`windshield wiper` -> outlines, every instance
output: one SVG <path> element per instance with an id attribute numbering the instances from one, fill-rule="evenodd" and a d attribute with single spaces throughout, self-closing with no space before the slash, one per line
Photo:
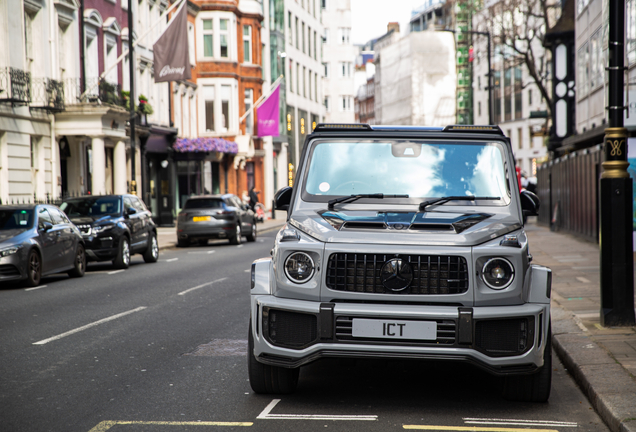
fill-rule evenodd
<path id="1" fill-rule="evenodd" d="M 451 201 L 455 200 L 464 201 L 487 200 L 500 200 L 500 197 L 492 197 L 470 196 L 451 196 L 447 197 L 442 197 L 420 203 L 419 207 L 419 211 L 426 212 L 426 207 L 431 205 L 438 204 L 442 204 Z"/>
<path id="2" fill-rule="evenodd" d="M 385 198 L 408 198 L 409 196 L 408 194 L 404 194 L 400 195 L 396 194 L 391 195 L 379 193 L 374 194 L 360 194 L 337 198 L 332 200 L 328 201 L 328 209 L 333 211 L 335 204 L 342 203 L 352 202 L 359 199 L 364 198 L 382 199 Z"/>

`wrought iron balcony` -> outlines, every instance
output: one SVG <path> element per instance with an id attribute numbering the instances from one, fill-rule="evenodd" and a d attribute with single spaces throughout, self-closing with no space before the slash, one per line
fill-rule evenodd
<path id="1" fill-rule="evenodd" d="M 29 104 L 31 100 L 31 73 L 18 69 L 10 67 L 5 68 L 0 68 L 0 102 L 10 102 L 13 104 Z"/>
<path id="2" fill-rule="evenodd" d="M 109 82 L 104 79 L 94 78 L 87 78 L 84 88 L 88 91 L 83 100 L 79 100 L 83 92 L 80 78 L 72 78 L 64 80 L 65 93 L 64 94 L 66 104 L 69 105 L 77 104 L 86 102 L 91 103 L 106 103 L 119 106 L 124 106 L 124 101 L 121 92 L 121 85 Z"/>
<path id="3" fill-rule="evenodd" d="M 31 104 L 31 108 L 44 109 L 51 112 L 57 112 L 65 110 L 64 93 L 64 86 L 63 82 L 47 78 L 33 78 L 31 81 L 32 97 Z"/>

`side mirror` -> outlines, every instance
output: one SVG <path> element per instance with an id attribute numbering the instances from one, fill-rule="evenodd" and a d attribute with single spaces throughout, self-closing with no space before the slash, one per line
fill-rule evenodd
<path id="1" fill-rule="evenodd" d="M 539 210 L 540 206 L 540 201 L 537 195 L 527 190 L 523 190 L 520 194 L 520 200 L 523 213 L 528 216 L 534 216 L 538 215 Z"/>
<path id="2" fill-rule="evenodd" d="M 277 192 L 274 197 L 275 207 L 276 210 L 283 210 L 288 211 L 293 192 L 293 187 L 284 187 Z"/>
<path id="3" fill-rule="evenodd" d="M 42 222 L 40 228 L 41 230 L 46 232 L 47 231 L 51 230 L 53 228 L 53 224 L 49 222 Z"/>
<path id="4" fill-rule="evenodd" d="M 133 215 L 137 213 L 137 210 L 135 208 L 131 207 L 130 207 L 126 210 L 125 214 L 128 216 Z"/>

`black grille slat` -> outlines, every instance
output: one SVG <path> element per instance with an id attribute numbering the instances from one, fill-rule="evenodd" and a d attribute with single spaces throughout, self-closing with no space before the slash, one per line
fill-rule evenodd
<path id="1" fill-rule="evenodd" d="M 399 255 L 348 253 L 334 253 L 328 258 L 326 283 L 327 287 L 333 290 L 350 292 L 383 294 L 442 295 L 461 294 L 468 291 L 469 283 L 469 277 L 466 259 L 460 256 L 443 255 Z M 381 281 L 381 270 L 386 261 L 398 256 L 406 261 L 412 266 L 413 280 L 408 288 L 399 292 L 395 292 L 385 289 Z"/>

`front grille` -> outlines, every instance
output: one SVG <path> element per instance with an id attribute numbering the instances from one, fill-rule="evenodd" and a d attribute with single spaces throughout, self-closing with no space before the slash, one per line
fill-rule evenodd
<path id="1" fill-rule="evenodd" d="M 400 340 L 394 340 L 388 341 L 384 338 L 357 338 L 352 335 L 353 321 L 353 317 L 343 316 L 338 316 L 336 319 L 336 339 L 340 341 L 369 341 L 395 344 L 400 342 Z M 437 337 L 436 341 L 418 341 L 418 343 L 426 344 L 445 345 L 454 345 L 456 337 L 456 322 L 453 320 L 436 320 L 437 324 Z M 377 317 L 372 317 L 368 319 L 377 319 Z M 411 344 L 414 342 L 408 342 Z"/>
<path id="2" fill-rule="evenodd" d="M 283 347 L 297 349 L 301 349 L 315 342 L 317 338 L 317 317 L 311 314 L 299 313 L 275 309 L 264 308 L 263 315 L 263 328 L 267 330 L 266 337 L 272 344 Z"/>
<path id="3" fill-rule="evenodd" d="M 5 265 L 0 265 L 0 276 L 8 277 L 13 276 L 18 276 L 21 274 L 20 273 L 17 267 L 13 265 L 9 264 Z"/>
<path id="4" fill-rule="evenodd" d="M 477 321 L 475 329 L 475 345 L 478 350 L 482 351 L 491 356 L 503 356 L 518 355 L 523 353 L 530 349 L 534 340 L 534 317 L 523 318 Z"/>
<path id="5" fill-rule="evenodd" d="M 412 268 L 413 279 L 409 287 L 399 292 L 387 291 L 382 283 L 380 275 L 383 265 L 389 260 L 397 256 L 390 254 L 374 254 L 334 253 L 329 257 L 327 271 L 326 284 L 331 290 L 366 293 L 386 293 L 430 295 L 461 294 L 467 292 L 469 286 L 468 269 L 465 258 L 460 256 L 424 255 L 399 255 L 399 257 L 408 262 Z"/>

